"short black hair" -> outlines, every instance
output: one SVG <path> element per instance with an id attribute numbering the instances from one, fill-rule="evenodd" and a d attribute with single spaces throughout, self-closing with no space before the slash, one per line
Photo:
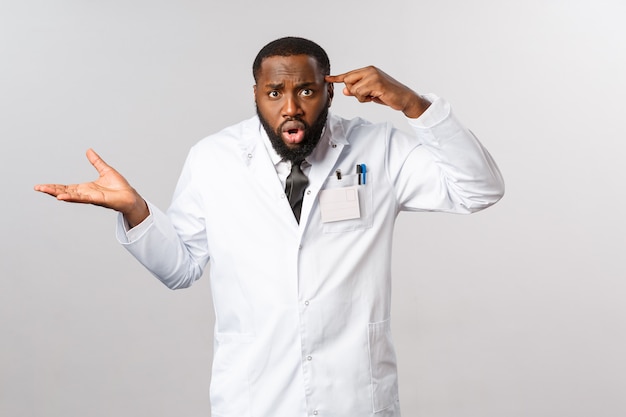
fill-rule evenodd
<path id="1" fill-rule="evenodd" d="M 255 81 L 257 81 L 258 74 L 263 60 L 268 57 L 279 56 L 306 55 L 314 58 L 317 62 L 324 75 L 330 75 L 330 61 L 324 49 L 314 42 L 300 37 L 283 37 L 267 44 L 260 50 L 255 59 L 252 68 Z"/>

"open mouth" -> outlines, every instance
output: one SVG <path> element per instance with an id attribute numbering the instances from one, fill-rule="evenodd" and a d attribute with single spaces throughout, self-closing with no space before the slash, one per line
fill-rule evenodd
<path id="1" fill-rule="evenodd" d="M 302 122 L 298 121 L 288 121 L 284 123 L 281 130 L 283 141 L 287 144 L 297 144 L 302 142 L 304 138 L 305 126 Z"/>

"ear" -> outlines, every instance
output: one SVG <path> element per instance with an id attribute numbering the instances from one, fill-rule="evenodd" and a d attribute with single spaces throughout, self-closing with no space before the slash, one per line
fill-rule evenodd
<path id="1" fill-rule="evenodd" d="M 253 85 L 253 92 L 256 97 L 257 89 L 257 85 L 255 85 L 257 84 Z"/>
<path id="2" fill-rule="evenodd" d="M 334 84 L 332 83 L 327 83 L 327 95 L 328 93 L 327 107 L 330 107 L 332 103 L 332 100 L 334 96 Z"/>

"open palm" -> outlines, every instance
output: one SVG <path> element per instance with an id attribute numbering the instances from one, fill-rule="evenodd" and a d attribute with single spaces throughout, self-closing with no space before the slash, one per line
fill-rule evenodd
<path id="1" fill-rule="evenodd" d="M 35 186 L 35 190 L 55 197 L 59 200 L 68 202 L 92 204 L 109 208 L 121 212 L 125 214 L 130 213 L 138 206 L 138 202 L 145 204 L 143 200 L 122 175 L 113 168 L 104 162 L 96 152 L 89 148 L 86 154 L 89 161 L 98 172 L 99 178 L 92 182 L 66 185 L 62 184 L 40 184 Z"/>

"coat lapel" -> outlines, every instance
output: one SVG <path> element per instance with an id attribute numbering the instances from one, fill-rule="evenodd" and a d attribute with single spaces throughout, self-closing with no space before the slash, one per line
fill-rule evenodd
<path id="1" fill-rule="evenodd" d="M 250 176 L 250 183 L 254 189 L 249 191 L 259 194 L 261 200 L 281 211 L 277 215 L 287 219 L 291 218 L 294 226 L 298 226 L 289 204 L 285 196 L 282 184 L 277 174 L 276 169 L 266 149 L 261 135 L 263 134 L 261 125 L 257 118 L 253 118 L 244 130 L 241 145 L 241 156 L 245 165 L 247 165 Z"/>

